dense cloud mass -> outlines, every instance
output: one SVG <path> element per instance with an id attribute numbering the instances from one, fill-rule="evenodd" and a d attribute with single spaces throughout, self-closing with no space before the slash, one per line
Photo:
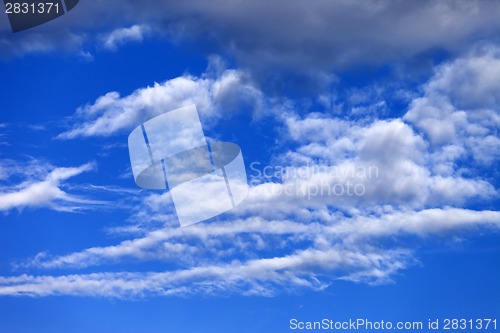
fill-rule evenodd
<path id="1" fill-rule="evenodd" d="M 256 71 L 284 68 L 315 73 L 359 65 L 381 64 L 386 61 L 399 60 L 435 50 L 443 50 L 453 52 L 461 50 L 473 40 L 484 39 L 498 35 L 500 27 L 497 14 L 500 10 L 500 3 L 493 1 L 403 1 L 399 0 L 353 1 L 335 1 L 321 0 L 312 2 L 293 0 L 263 1 L 210 1 L 191 0 L 179 2 L 165 0 L 161 1 L 102 1 L 82 2 L 71 13 L 39 28 L 12 35 L 4 18 L 1 23 L 0 52 L 4 57 L 33 52 L 49 52 L 54 49 L 78 49 L 95 40 L 103 42 L 104 49 L 116 49 L 122 41 L 138 41 L 151 33 L 163 35 L 177 41 L 197 41 L 209 53 L 228 53 L 236 57 L 241 65 Z M 103 35 L 102 30 L 109 31 Z"/>

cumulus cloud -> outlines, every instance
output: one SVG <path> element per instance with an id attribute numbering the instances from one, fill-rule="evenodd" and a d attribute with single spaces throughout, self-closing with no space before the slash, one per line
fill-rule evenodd
<path id="1" fill-rule="evenodd" d="M 294 143 L 293 149 L 275 156 L 274 165 L 268 166 L 253 165 L 250 169 L 249 174 L 251 181 L 257 184 L 250 193 L 246 203 L 240 209 L 260 207 L 260 214 L 267 212 L 275 214 L 282 214 L 297 205 L 313 209 L 326 205 L 347 211 L 355 209 L 371 210 L 384 205 L 399 207 L 421 208 L 465 204 L 471 198 L 493 199 L 497 193 L 495 187 L 480 177 L 463 177 L 456 166 L 446 173 L 435 172 L 438 163 L 426 140 L 401 119 L 379 120 L 370 123 L 342 120 L 314 114 L 309 114 L 302 118 L 292 114 L 283 117 L 288 133 L 288 139 Z"/>
<path id="2" fill-rule="evenodd" d="M 500 84 L 496 78 L 500 75 L 500 52 L 497 47 L 489 46 L 476 48 L 469 55 L 444 64 L 437 68 L 433 77 L 423 86 L 424 96 L 417 98 L 411 103 L 410 108 L 404 118 L 424 133 L 429 140 L 435 151 L 436 158 L 442 159 L 440 169 L 449 170 L 449 164 L 470 157 L 479 163 L 488 165 L 497 161 L 500 154 L 500 142 L 498 130 L 500 126 L 500 117 L 498 111 L 500 107 Z"/>
<path id="3" fill-rule="evenodd" d="M 434 76 L 425 86 L 425 91 L 428 96 L 434 94 L 448 96 L 450 102 L 458 108 L 470 110 L 486 108 L 494 108 L 500 106 L 500 84 L 496 78 L 500 75 L 500 50 L 497 46 L 491 45 L 482 45 L 474 48 L 469 54 L 465 56 L 439 66 L 436 70 Z"/>
<path id="4" fill-rule="evenodd" d="M 40 164 L 35 161 L 31 163 L 32 168 L 25 168 L 12 161 L 2 161 L 0 169 L 1 180 L 9 180 L 10 176 L 21 173 L 26 179 L 18 184 L 4 186 L 0 194 L 0 211 L 8 212 L 13 209 L 36 208 L 45 207 L 59 211 L 76 211 L 88 205 L 95 205 L 103 202 L 88 199 L 67 193 L 62 188 L 64 181 L 70 178 L 89 171 L 93 169 L 93 164 L 86 164 L 78 167 L 60 168 L 52 168 L 47 165 Z M 37 175 L 44 175 L 38 178 Z"/>

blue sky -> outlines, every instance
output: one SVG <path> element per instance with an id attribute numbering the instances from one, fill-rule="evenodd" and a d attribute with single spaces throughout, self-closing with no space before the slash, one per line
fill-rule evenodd
<path id="1" fill-rule="evenodd" d="M 330 1 L 210 2 L 191 0 L 176 4 L 169 1 L 82 1 L 75 9 L 50 23 L 13 35 L 3 14 L 0 20 L 0 332 L 289 332 L 292 317 L 302 321 L 365 319 L 376 321 L 416 321 L 490 318 L 500 320 L 500 215 L 499 209 L 500 42 L 499 3 L 487 1 L 402 2 L 398 1 L 349 2 Z M 169 111 L 190 104 L 196 104 L 208 140 L 233 142 L 241 146 L 250 189 L 246 200 L 232 211 L 198 224 L 180 228 L 169 192 L 141 189 L 134 184 L 127 147 L 127 135 L 142 122 Z"/>

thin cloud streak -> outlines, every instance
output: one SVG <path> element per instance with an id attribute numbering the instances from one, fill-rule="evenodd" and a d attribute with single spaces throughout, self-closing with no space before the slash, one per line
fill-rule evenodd
<path id="1" fill-rule="evenodd" d="M 74 212 L 96 205 L 104 204 L 104 202 L 85 198 L 67 193 L 62 188 L 63 182 L 70 178 L 92 170 L 94 169 L 94 165 L 90 163 L 78 167 L 62 168 L 55 168 L 46 175 L 44 179 L 36 180 L 27 180 L 17 185 L 6 187 L 0 194 L 0 211 L 8 212 L 13 209 L 36 208 L 46 207 L 57 211 Z"/>
<path id="2" fill-rule="evenodd" d="M 227 295 L 234 294 L 272 296 L 278 289 L 291 291 L 304 288 L 318 290 L 325 289 L 332 280 L 332 276 L 338 275 L 336 278 L 376 283 L 386 282 L 390 280 L 389 276 L 406 267 L 412 261 L 407 259 L 405 251 L 390 250 L 382 252 L 354 252 L 336 248 L 325 251 L 311 250 L 299 251 L 286 257 L 250 260 L 246 262 L 235 262 L 228 264 L 193 267 L 188 269 L 168 272 L 124 273 L 101 273 L 58 276 L 34 276 L 25 274 L 17 277 L 0 277 L 0 295 L 21 296 L 39 296 L 60 295 L 130 298 L 153 296 L 177 296 L 197 294 L 216 295 Z M 321 282 L 322 276 L 325 276 L 325 281 Z"/>

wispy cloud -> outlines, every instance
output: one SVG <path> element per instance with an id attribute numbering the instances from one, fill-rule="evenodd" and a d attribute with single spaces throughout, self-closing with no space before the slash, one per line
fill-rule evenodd
<path id="1" fill-rule="evenodd" d="M 119 28 L 114 30 L 106 35 L 102 36 L 102 44 L 105 49 L 115 51 L 118 47 L 130 42 L 141 42 L 151 31 L 150 27 L 146 25 L 134 25 L 128 28 Z"/>
<path id="2" fill-rule="evenodd" d="M 108 262 L 133 256 L 143 260 L 161 260 L 175 262 L 177 267 L 188 264 L 186 269 L 174 269 L 164 272 L 107 273 L 54 276 L 31 276 L 27 275 L 0 278 L 0 294 L 37 296 L 56 295 L 74 295 L 116 297 L 121 298 L 154 296 L 204 294 L 213 295 L 244 294 L 272 295 L 278 292 L 302 289 L 323 289 L 336 279 L 368 283 L 388 283 L 397 272 L 415 263 L 412 250 L 399 247 L 388 250 L 372 245 L 380 242 L 381 238 L 405 235 L 415 235 L 420 237 L 479 227 L 491 227 L 500 230 L 500 213 L 489 211 L 480 212 L 458 209 L 434 209 L 418 212 L 398 212 L 377 217 L 361 217 L 329 222 L 325 225 L 316 223 L 304 224 L 288 221 L 264 221 L 260 219 L 195 226 L 189 228 L 162 230 L 150 233 L 147 237 L 104 248 L 92 248 L 83 252 L 36 263 L 41 268 L 64 268 Z M 247 235 L 247 250 L 258 248 L 275 248 L 277 240 L 289 243 L 284 247 L 290 253 L 254 260 L 252 255 L 238 259 L 228 253 L 230 260 L 211 254 L 209 260 L 197 260 L 195 264 L 182 260 L 189 256 L 196 258 L 204 255 L 199 250 L 202 246 L 193 246 L 194 252 L 188 253 L 186 245 L 190 240 L 197 239 L 208 247 L 215 247 L 215 252 L 223 253 L 227 246 L 221 243 L 231 243 L 233 247 L 242 250 L 242 235 Z M 311 244 L 301 249 L 301 244 Z M 167 260 L 166 253 L 172 254 Z"/>
<path id="3" fill-rule="evenodd" d="M 8 125 L 4 123 L 0 123 L 0 130 L 3 130 L 0 133 L 0 146 L 9 146 L 10 144 L 6 141 L 2 138 L 6 136 L 5 131 L 4 129 L 7 128 Z"/>
<path id="4" fill-rule="evenodd" d="M 211 261 L 229 261 L 239 258 L 250 257 L 279 248 L 284 251 L 291 249 L 304 249 L 326 250 L 339 246 L 345 249 L 355 250 L 363 247 L 362 244 L 374 244 L 387 237 L 411 236 L 422 237 L 442 234 L 481 227 L 486 228 L 500 229 L 500 212 L 492 211 L 477 211 L 453 208 L 416 211 L 400 211 L 368 216 L 362 214 L 348 218 L 341 215 L 321 213 L 300 217 L 300 212 L 296 212 L 294 218 L 280 220 L 255 217 L 244 219 L 234 219 L 222 222 L 198 225 L 187 228 L 169 228 L 152 231 L 143 237 L 125 241 L 113 246 L 89 248 L 83 251 L 61 256 L 51 256 L 46 253 L 40 253 L 33 259 L 21 265 L 25 267 L 35 267 L 48 269 L 59 268 L 81 268 L 136 259 L 168 262 L 179 265 L 192 264 L 197 265 Z"/>
<path id="5" fill-rule="evenodd" d="M 282 257 L 249 260 L 245 262 L 234 261 L 231 263 L 219 265 L 207 265 L 166 272 L 81 274 L 61 276 L 37 276 L 23 275 L 16 277 L 0 277 L 0 295 L 29 296 L 67 295 L 82 296 L 98 296 L 124 298 L 136 297 L 201 294 L 214 295 L 226 295 L 234 293 L 249 295 L 262 295 L 271 296 L 278 290 L 295 290 L 304 288 L 320 290 L 328 286 L 329 282 L 336 278 L 360 281 L 369 281 L 374 283 L 386 281 L 390 275 L 405 267 L 411 259 L 407 258 L 405 251 L 392 250 L 368 252 L 353 252 L 336 247 L 325 251 L 311 250 L 301 251 Z M 329 276 L 322 283 L 318 278 L 325 275 Z"/>
<path id="6" fill-rule="evenodd" d="M 33 175 L 47 173 L 39 179 L 38 177 L 32 178 L 29 177 L 20 183 L 4 187 L 0 193 L 0 211 L 8 212 L 13 209 L 21 210 L 25 208 L 39 208 L 44 207 L 60 211 L 76 211 L 85 207 L 89 206 L 102 204 L 102 202 L 85 198 L 67 193 L 62 188 L 63 182 L 70 178 L 91 170 L 94 168 L 94 164 L 86 164 L 78 167 L 60 168 L 52 168 L 47 165 L 40 165 L 34 162 L 32 171 L 28 168 L 23 168 L 21 172 L 32 177 Z M 11 167 L 16 167 L 16 163 L 11 162 L 2 164 L 0 168 L 0 173 L 4 173 L 4 180 L 11 175 L 19 172 L 19 170 L 10 170 Z"/>
<path id="7" fill-rule="evenodd" d="M 213 77 L 216 73 L 208 73 L 200 77 L 196 77 L 187 75 L 175 78 L 153 86 L 139 89 L 127 96 L 122 97 L 116 92 L 110 92 L 100 97 L 92 104 L 79 108 L 72 119 L 75 124 L 73 128 L 59 135 L 59 139 L 72 139 L 78 137 L 103 136 L 109 136 L 124 130 L 133 128 L 141 122 L 168 111 L 187 105 L 195 104 L 205 123 L 221 116 L 221 110 L 227 107 L 227 112 L 231 112 L 235 107 L 249 105 L 259 109 L 262 97 L 261 92 L 253 86 L 243 72 L 235 70 L 226 70 L 218 77 Z"/>

